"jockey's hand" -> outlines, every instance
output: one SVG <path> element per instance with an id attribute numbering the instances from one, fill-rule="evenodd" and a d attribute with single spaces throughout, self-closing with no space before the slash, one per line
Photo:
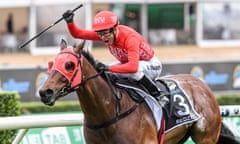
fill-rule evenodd
<path id="1" fill-rule="evenodd" d="M 109 67 L 106 65 L 100 62 L 99 61 L 96 65 L 96 69 L 99 71 L 109 71 Z"/>
<path id="2" fill-rule="evenodd" d="M 74 22 L 73 21 L 74 13 L 70 10 L 66 10 L 68 11 L 64 12 L 62 16 L 64 20 L 68 23 Z"/>

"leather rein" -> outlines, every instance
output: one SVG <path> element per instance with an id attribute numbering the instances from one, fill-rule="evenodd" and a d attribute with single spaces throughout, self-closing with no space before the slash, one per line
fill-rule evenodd
<path id="1" fill-rule="evenodd" d="M 58 54 L 67 53 L 74 55 L 78 60 L 78 63 L 77 70 L 76 70 L 68 84 L 60 90 L 59 95 L 60 95 L 73 92 L 80 88 L 80 87 L 84 87 L 84 86 L 86 82 L 99 76 L 103 73 L 105 74 L 107 82 L 111 89 L 111 90 L 117 101 L 116 108 L 116 116 L 113 118 L 105 122 L 103 122 L 99 124 L 92 124 L 85 120 L 85 124 L 88 128 L 96 130 L 96 129 L 100 129 L 106 127 L 107 127 L 115 123 L 129 115 L 137 108 L 139 104 L 137 103 L 131 107 L 131 108 L 126 111 L 122 113 L 120 113 L 121 111 L 121 106 L 120 102 L 121 100 L 121 96 L 120 94 L 112 84 L 112 83 L 107 73 L 103 71 L 98 72 L 98 73 L 93 75 L 90 77 L 84 79 L 84 77 L 82 74 L 82 81 L 78 84 L 76 86 L 72 87 L 71 84 L 75 77 L 76 77 L 77 73 L 82 67 L 81 56 L 83 55 L 78 56 L 72 53 L 68 52 L 62 52 Z"/>

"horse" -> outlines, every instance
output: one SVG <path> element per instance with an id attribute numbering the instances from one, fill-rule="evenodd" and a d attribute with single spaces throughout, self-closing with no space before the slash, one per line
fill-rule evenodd
<path id="1" fill-rule="evenodd" d="M 84 115 L 84 122 L 83 126 L 85 142 L 88 144 L 160 144 L 174 144 L 183 143 L 190 137 L 196 144 L 212 144 L 219 143 L 219 139 L 221 138 L 221 129 L 226 128 L 226 126 L 222 124 L 219 107 L 214 95 L 210 88 L 201 80 L 189 74 L 181 74 L 166 76 L 161 76 L 161 78 L 173 79 L 178 82 L 179 85 L 182 89 L 189 97 L 190 102 L 197 113 L 198 119 L 189 123 L 183 124 L 165 132 L 157 128 L 158 122 L 154 119 L 154 115 L 149 106 L 145 101 L 138 98 L 134 98 L 130 95 L 135 95 L 137 94 L 126 90 L 126 89 L 111 83 L 108 75 L 98 71 L 95 67 L 97 62 L 91 54 L 91 53 L 84 50 L 84 41 L 75 47 L 68 47 L 66 41 L 62 39 L 60 47 L 60 53 L 56 56 L 54 60 L 48 63 L 48 77 L 39 90 L 39 94 L 43 103 L 52 107 L 56 101 L 62 97 L 67 95 L 72 92 L 76 92 L 82 112 Z M 165 110 L 163 110 L 163 117 L 159 123 L 161 123 L 161 127 L 165 128 L 168 122 L 164 121 L 164 117 L 168 117 Z M 181 108 L 186 108 L 182 102 Z M 179 103 L 181 104 L 181 98 Z M 170 85 L 169 87 L 174 87 Z"/>

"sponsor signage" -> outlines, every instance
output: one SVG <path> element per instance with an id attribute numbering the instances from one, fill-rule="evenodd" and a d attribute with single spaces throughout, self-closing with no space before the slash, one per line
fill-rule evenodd
<path id="1" fill-rule="evenodd" d="M 4 91 L 17 91 L 20 95 L 20 100 L 23 101 L 40 101 L 40 98 L 38 94 L 38 89 L 43 83 L 46 79 L 47 77 L 46 68 L 37 67 L 35 68 L 19 68 L 13 69 L 15 68 L 6 69 L 8 68 L 0 69 L 0 89 Z M 61 99 L 62 100 L 75 100 L 78 98 L 72 94 L 68 94 L 70 95 Z"/>
<path id="2" fill-rule="evenodd" d="M 85 144 L 85 142 L 83 134 L 83 127 L 81 126 L 72 126 L 70 127 L 59 127 L 43 128 L 39 128 L 29 129 L 28 131 L 22 140 L 20 144 Z M 236 139 L 240 141 L 240 117 L 225 117 L 224 116 L 223 121 L 231 130 L 234 134 L 236 138 Z M 188 139 L 188 141 L 184 143 L 187 144 L 194 144 L 192 140 L 190 139 Z"/>
<path id="3" fill-rule="evenodd" d="M 82 126 L 72 126 L 70 127 L 60 127 L 42 128 L 38 128 L 30 129 L 24 137 L 20 143 L 21 144 L 85 144 L 85 142 L 83 134 L 83 130 Z"/>
<path id="4" fill-rule="evenodd" d="M 168 64 L 163 65 L 163 71 L 162 75 L 182 74 L 191 74 L 203 80 L 214 92 L 235 91 L 239 91 L 240 89 L 240 62 L 216 62 L 218 63 L 211 62 L 207 62 L 205 63 L 184 63 L 174 64 L 176 63 Z"/>
<path id="5" fill-rule="evenodd" d="M 167 63 L 163 64 L 163 69 L 162 76 L 168 75 L 179 74 L 191 74 L 201 79 L 215 92 L 224 92 L 231 91 L 231 92 L 235 91 L 240 92 L 240 62 L 200 62 L 198 63 Z M 39 101 L 39 97 L 37 91 L 41 84 L 46 80 L 47 76 L 46 72 L 46 68 L 37 67 L 35 68 L 15 68 L 17 69 L 11 68 L 9 69 L 5 68 L 0 70 L 0 88 L 4 91 L 18 91 L 21 97 L 20 101 Z M 77 98 L 73 93 L 68 96 L 61 99 L 63 100 L 76 100 Z"/>

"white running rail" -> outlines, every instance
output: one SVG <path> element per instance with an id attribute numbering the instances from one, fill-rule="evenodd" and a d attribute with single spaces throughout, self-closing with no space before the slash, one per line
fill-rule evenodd
<path id="1" fill-rule="evenodd" d="M 0 130 L 20 129 L 20 130 L 18 134 L 14 140 L 12 144 L 19 144 L 29 128 L 53 127 L 67 126 L 71 126 L 82 125 L 83 123 L 83 117 L 84 117 L 82 113 L 73 113 L 69 114 L 65 113 L 67 114 L 55 114 L 35 115 L 23 116 L 5 117 L 1 117 L 0 120 Z M 220 111 L 222 116 L 225 117 L 239 117 L 240 115 L 240 105 L 228 105 L 224 106 L 220 106 Z"/>

